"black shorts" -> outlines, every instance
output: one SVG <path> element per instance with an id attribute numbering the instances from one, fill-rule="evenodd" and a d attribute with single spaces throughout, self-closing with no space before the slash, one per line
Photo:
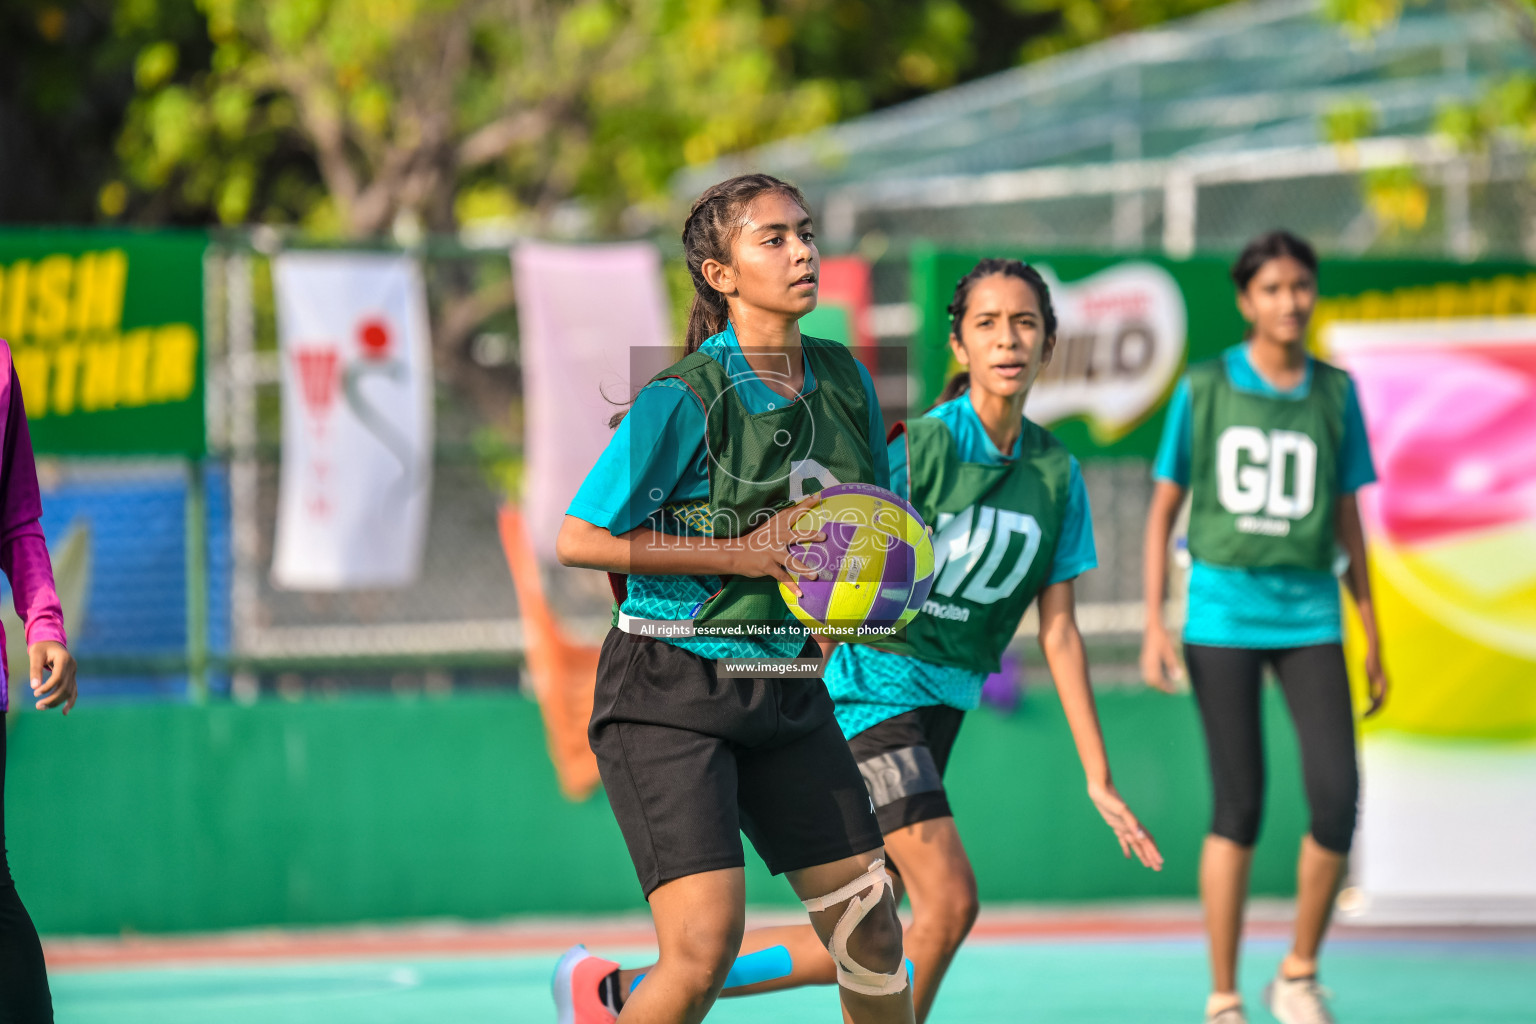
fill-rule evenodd
<path id="1" fill-rule="evenodd" d="M 868 787 L 883 835 L 923 821 L 952 816 L 942 779 L 965 713 L 955 708 L 940 705 L 924 707 L 895 716 L 855 735 L 848 743 Z"/>
<path id="2" fill-rule="evenodd" d="M 879 848 L 883 841 L 865 784 L 834 718 L 832 701 L 820 679 L 719 678 L 713 661 L 667 643 L 614 629 L 602 643 L 589 736 L 606 792 L 647 898 L 662 882 L 706 871 L 744 866 L 742 831 L 774 874 L 827 863 Z M 808 641 L 803 657 L 820 656 L 814 641 Z"/>

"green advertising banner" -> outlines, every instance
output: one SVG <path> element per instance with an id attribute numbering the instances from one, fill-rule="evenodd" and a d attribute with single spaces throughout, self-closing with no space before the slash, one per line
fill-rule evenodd
<path id="1" fill-rule="evenodd" d="M 1245 325 L 1236 307 L 1228 257 L 1198 257 L 1177 262 L 1158 255 L 1037 254 L 1022 250 L 953 251 L 928 248 L 913 252 L 911 297 L 919 307 L 921 326 L 914 360 L 924 385 L 920 409 L 933 402 L 948 375 L 959 370 L 948 351 L 948 306 L 956 283 L 982 256 L 1014 257 L 1034 263 L 1050 283 L 1060 323 L 1056 353 L 1034 386 L 1026 410 L 1033 419 L 1050 427 L 1078 457 L 1153 457 L 1160 434 L 1163 408 L 1185 366 L 1213 356 L 1242 338 Z M 1326 259 L 1319 270 L 1319 300 L 1310 329 L 1315 340 L 1330 322 L 1407 320 L 1536 315 L 1536 269 L 1526 264 Z"/>
<path id="2" fill-rule="evenodd" d="M 204 451 L 203 262 L 206 240 L 201 234 L 34 230 L 0 232 L 0 337 L 8 341 L 25 400 L 34 448 L 40 453 L 63 455 L 198 455 Z"/>

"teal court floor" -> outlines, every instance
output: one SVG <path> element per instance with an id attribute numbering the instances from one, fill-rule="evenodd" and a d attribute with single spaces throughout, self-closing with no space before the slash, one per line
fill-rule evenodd
<path id="1" fill-rule="evenodd" d="M 148 958 L 55 956 L 52 981 L 58 1024 L 266 1024 L 359 1024 L 552 1022 L 548 980 L 557 949 L 457 952 L 439 942 L 426 952 L 330 943 L 289 955 L 280 948 L 252 956 L 186 950 Z M 1159 934 L 1143 928 L 1128 934 L 1039 931 L 1011 937 L 1006 928 L 990 930 L 961 950 L 930 1018 L 937 1024 L 1066 1024 L 1192 1024 L 1200 1019 L 1206 975 L 1203 948 L 1197 934 Z M 1355 928 L 1334 940 L 1327 951 L 1324 981 L 1335 994 L 1334 1008 L 1341 1024 L 1528 1024 L 1536 1023 L 1536 931 L 1387 933 Z M 708 1020 L 725 1024 L 838 1021 L 835 991 L 822 987 L 719 1002 Z M 1259 990 L 1285 949 L 1282 936 L 1272 933 L 1246 945 L 1244 990 L 1254 1024 L 1272 1019 L 1259 1005 Z M 650 951 L 632 940 L 624 946 L 593 944 L 594 950 L 629 965 L 644 963 Z"/>

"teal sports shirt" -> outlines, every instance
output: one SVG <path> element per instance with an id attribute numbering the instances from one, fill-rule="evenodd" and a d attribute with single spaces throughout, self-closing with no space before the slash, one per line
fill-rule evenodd
<path id="1" fill-rule="evenodd" d="M 1342 634 L 1338 579 L 1331 573 L 1295 568 L 1247 569 L 1195 561 L 1191 564 L 1184 641 L 1191 644 L 1259 649 L 1276 649 L 1339 642 Z M 1180 381 L 1172 397 L 1153 471 L 1154 477 L 1188 489 L 1194 440 L 1192 408 L 1187 378 Z M 1351 380 L 1345 397 L 1344 430 L 1338 460 L 1338 494 L 1351 494 L 1377 479 L 1357 393 Z M 1299 386 L 1282 393 L 1260 375 L 1248 358 L 1248 344 L 1233 345 L 1222 354 L 1233 387 L 1276 398 L 1300 399 L 1308 395 L 1312 374 L 1311 356 Z"/>
<path id="2" fill-rule="evenodd" d="M 841 644 L 834 649 L 824 679 L 834 701 L 839 725 L 849 738 L 889 718 L 924 706 L 945 705 L 969 711 L 978 706 L 986 674 L 853 644 Z M 1088 495 L 1077 459 L 1071 458 L 1067 510 L 1046 585 L 1072 579 L 1097 565 Z M 961 459 L 968 462 L 1000 464 L 1018 456 L 1018 441 L 1007 457 L 1001 453 L 988 435 L 967 394 L 931 409 L 926 415 L 943 419 L 955 439 Z M 905 443 L 900 437 L 889 446 L 892 490 L 904 497 L 911 497 Z"/>
<path id="3" fill-rule="evenodd" d="M 702 535 L 708 532 L 707 501 L 709 494 L 704 410 L 688 386 L 678 379 L 665 379 L 645 385 L 570 504 L 566 513 L 620 536 L 646 523 L 659 532 Z M 627 599 L 621 609 L 631 617 L 645 619 L 680 619 L 690 617 L 700 600 L 719 589 L 720 577 L 678 575 L 650 577 L 649 600 Z M 766 412 L 789 400 L 768 387 L 747 365 L 733 327 L 705 341 L 699 350 L 716 359 L 738 379 L 737 392 L 751 412 Z M 793 657 L 801 653 L 807 633 L 793 639 L 665 638 L 667 642 L 708 658 Z M 858 370 L 869 402 L 871 438 L 884 438 L 885 429 L 872 379 L 861 363 Z M 889 465 L 884 444 L 874 444 L 872 452 L 876 486 L 889 487 Z M 663 505 L 692 504 L 681 520 L 661 512 Z M 815 377 L 807 366 L 802 394 L 816 386 Z"/>

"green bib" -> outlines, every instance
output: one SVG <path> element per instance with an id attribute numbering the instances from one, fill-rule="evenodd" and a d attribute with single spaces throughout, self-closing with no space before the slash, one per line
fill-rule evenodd
<path id="1" fill-rule="evenodd" d="M 729 369 L 707 353 L 694 352 L 653 379 L 677 378 L 687 384 L 705 409 L 709 491 L 707 532 L 715 536 L 741 536 L 758 528 L 781 509 L 838 482 L 873 482 L 869 402 L 858 367 L 847 347 L 802 335 L 802 352 L 816 383 L 811 390 L 764 412 L 751 413 L 735 390 L 747 368 L 745 361 Z M 772 578 L 730 576 L 694 615 L 694 626 L 796 623 Z"/>
<path id="2" fill-rule="evenodd" d="M 1210 564 L 1248 568 L 1292 567 L 1330 572 L 1335 556 L 1335 503 L 1348 376 L 1341 369 L 1314 360 L 1308 395 L 1295 399 L 1257 394 L 1232 387 L 1222 358 L 1192 367 L 1188 374 L 1194 442 L 1191 455 L 1191 506 L 1188 540 L 1191 557 Z"/>
<path id="3" fill-rule="evenodd" d="M 984 673 L 998 672 L 1001 658 L 1027 608 L 1043 586 L 1052 565 L 1069 498 L 1070 455 L 1051 433 L 1024 419 L 1019 456 L 1009 464 L 996 465 L 962 462 L 947 424 L 935 417 L 921 417 L 905 424 L 912 505 L 934 530 L 935 574 L 933 588 L 921 612 L 908 624 L 902 637 L 872 644 L 879 649 Z"/>

